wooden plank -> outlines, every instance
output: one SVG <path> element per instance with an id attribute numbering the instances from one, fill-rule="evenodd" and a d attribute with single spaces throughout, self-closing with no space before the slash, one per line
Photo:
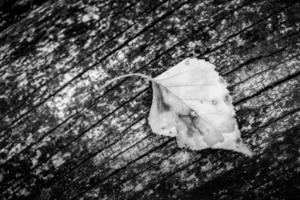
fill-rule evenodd
<path id="1" fill-rule="evenodd" d="M 299 140 L 296 133 L 299 122 L 299 39 L 298 2 L 232 0 L 222 4 L 217 0 L 195 1 L 116 1 L 69 2 L 59 1 L 44 4 L 30 12 L 20 21 L 0 33 L 0 44 L 1 104 L 0 142 L 1 152 L 1 182 L 0 191 L 4 199 L 24 199 L 96 199 L 100 198 L 115 199 L 163 199 L 170 198 L 177 199 L 202 197 L 206 199 L 241 199 L 246 191 L 252 189 L 257 192 L 247 194 L 247 198 L 259 195 L 263 200 L 280 195 L 281 200 L 294 193 L 286 188 L 297 180 L 291 177 L 297 175 L 297 151 L 291 150 L 296 148 Z M 103 91 L 96 90 L 112 77 L 131 72 L 140 72 L 154 77 L 189 55 L 206 59 L 216 65 L 219 72 L 228 82 L 237 111 L 237 116 L 243 137 L 256 155 L 250 159 L 229 151 L 209 150 L 194 152 L 178 148 L 174 139 L 154 135 L 149 128 L 146 119 L 151 102 L 151 91 L 148 84 L 135 78 L 117 82 Z M 223 184 L 227 181 L 237 182 L 231 186 Z M 232 178 L 243 174 L 244 179 Z M 254 170 L 261 173 L 255 178 Z M 265 168 L 259 168 L 263 163 Z"/>

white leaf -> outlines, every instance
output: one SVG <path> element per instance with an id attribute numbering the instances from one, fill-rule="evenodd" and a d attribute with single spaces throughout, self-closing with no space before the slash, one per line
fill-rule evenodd
<path id="1" fill-rule="evenodd" d="M 168 70 L 155 78 L 152 82 L 153 92 L 153 100 L 148 120 L 151 128 L 154 133 L 167 136 L 176 137 L 177 141 L 179 147 L 185 147 L 194 150 L 201 150 L 207 148 L 216 148 L 233 150 L 250 156 L 252 153 L 246 145 L 242 142 L 236 119 L 235 118 L 235 113 L 231 98 L 227 89 L 225 81 L 219 75 L 215 70 L 215 66 L 203 60 L 188 58 Z"/>

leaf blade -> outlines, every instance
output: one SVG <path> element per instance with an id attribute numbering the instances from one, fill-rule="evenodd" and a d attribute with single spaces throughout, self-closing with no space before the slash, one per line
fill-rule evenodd
<path id="1" fill-rule="evenodd" d="M 234 118 L 235 113 L 226 83 L 215 70 L 215 66 L 203 60 L 191 59 L 186 59 L 154 79 L 152 83 L 153 93 L 153 99 L 148 120 L 151 127 L 154 133 L 178 138 L 177 139 L 178 147 L 185 147 L 194 150 L 201 150 L 207 148 L 216 148 L 229 149 L 250 155 L 251 151 L 241 141 L 236 119 Z M 162 109 L 162 104 L 165 107 Z"/>

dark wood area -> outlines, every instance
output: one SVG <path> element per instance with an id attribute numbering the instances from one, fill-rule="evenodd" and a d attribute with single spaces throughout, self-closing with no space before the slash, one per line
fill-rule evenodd
<path id="1" fill-rule="evenodd" d="M 300 68 L 300 2 L 295 0 L 202 0 L 177 1 L 173 0 L 47 0 L 5 0 L 0 3 L 0 193 L 0 199 L 38 199 L 43 200 L 66 199 L 199 199 L 276 199 L 281 200 L 300 199 L 300 131 L 300 96 L 299 92 Z M 152 96 L 151 88 L 147 82 L 137 78 L 128 78 L 117 82 L 100 91 L 100 87 L 108 80 L 122 74 L 137 72 L 153 76 L 160 74 L 188 56 L 207 60 L 214 64 L 228 83 L 237 112 L 237 117 L 244 141 L 255 153 L 252 159 L 231 151 L 217 150 L 192 151 L 178 148 L 175 140 L 152 133 L 147 122 Z"/>

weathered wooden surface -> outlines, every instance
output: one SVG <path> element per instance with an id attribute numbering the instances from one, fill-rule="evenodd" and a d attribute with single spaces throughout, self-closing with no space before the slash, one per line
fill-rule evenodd
<path id="1" fill-rule="evenodd" d="M 0 34 L 0 109 L 1 115 L 0 152 L 0 191 L 2 199 L 190 199 L 299 199 L 300 147 L 299 125 L 300 111 L 299 95 L 300 47 L 299 37 L 300 21 L 300 2 L 275 0 L 265 1 L 234 0 L 176 1 L 170 0 L 84 1 L 33 1 L 33 6 L 18 15 L 1 8 L 2 28 Z M 243 138 L 256 155 L 251 159 L 230 151 L 212 150 L 194 152 L 178 148 L 174 139 L 154 135 L 149 128 L 146 119 L 151 104 L 151 90 L 148 84 L 138 79 L 125 79 L 99 92 L 99 87 L 112 77 L 130 72 L 138 72 L 156 76 L 188 56 L 206 59 L 213 63 L 228 82 L 232 93 Z M 9 16 L 20 16 L 11 21 Z"/>

